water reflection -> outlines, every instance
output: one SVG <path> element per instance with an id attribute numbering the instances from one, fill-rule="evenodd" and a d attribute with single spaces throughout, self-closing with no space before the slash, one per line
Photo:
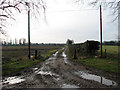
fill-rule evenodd
<path id="1" fill-rule="evenodd" d="M 53 54 L 50 58 L 47 59 L 49 60 L 55 60 L 57 57 L 57 55 L 59 51 L 57 51 L 57 52 Z"/>
<path id="2" fill-rule="evenodd" d="M 65 49 L 62 54 L 62 55 L 64 59 L 64 63 L 67 64 L 71 64 L 68 62 L 67 55 L 65 53 L 66 49 Z"/>
<path id="3" fill-rule="evenodd" d="M 15 77 L 10 77 L 6 78 L 2 81 L 3 85 L 8 84 L 14 84 L 19 83 L 24 81 L 26 80 L 22 78 L 24 77 L 20 77 L 14 76 Z"/>
<path id="4" fill-rule="evenodd" d="M 114 81 L 110 80 L 103 77 L 91 74 L 87 73 L 83 71 L 77 71 L 79 72 L 75 72 L 73 73 L 85 79 L 92 80 L 96 81 L 102 84 L 110 86 L 116 86 L 118 84 Z"/>
<path id="5" fill-rule="evenodd" d="M 63 88 L 80 88 L 78 86 L 74 85 L 66 84 L 64 84 L 60 87 Z"/>
<path id="6" fill-rule="evenodd" d="M 60 76 L 56 74 L 49 71 L 40 71 L 36 73 L 39 74 L 44 75 L 57 76 L 57 77 Z"/>
<path id="7" fill-rule="evenodd" d="M 67 61 L 67 54 L 66 56 L 65 51 L 63 51 L 62 55 L 64 59 L 64 61 L 67 65 L 68 62 Z"/>

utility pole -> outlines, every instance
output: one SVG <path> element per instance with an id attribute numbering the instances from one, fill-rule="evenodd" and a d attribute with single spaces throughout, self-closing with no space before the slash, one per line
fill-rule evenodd
<path id="1" fill-rule="evenodd" d="M 102 15 L 101 4 L 100 7 L 100 42 L 101 54 L 101 58 L 102 56 Z"/>
<path id="2" fill-rule="evenodd" d="M 30 10 L 28 10 L 28 51 L 29 49 L 28 58 L 30 59 L 31 58 L 30 53 Z"/>
<path id="3" fill-rule="evenodd" d="M 118 48 L 119 46 L 120 44 L 120 8 L 118 8 Z M 118 49 L 118 66 L 120 66 L 120 60 L 119 62 L 120 58 L 120 50 L 119 49 L 120 49 L 119 47 Z M 120 81 L 120 76 L 119 78 L 119 83 Z M 120 2 L 119 5 L 120 7 Z M 119 69 L 120 71 L 120 68 Z"/>

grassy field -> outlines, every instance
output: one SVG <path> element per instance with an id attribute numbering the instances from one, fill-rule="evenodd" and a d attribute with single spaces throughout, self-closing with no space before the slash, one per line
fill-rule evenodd
<path id="1" fill-rule="evenodd" d="M 105 48 L 106 50 L 106 57 L 109 59 L 118 59 L 118 48 L 120 48 L 120 46 L 115 46 L 103 45 L 103 51 L 102 49 L 103 53 L 103 57 L 105 57 Z M 100 48 L 98 51 L 98 54 L 100 54 Z"/>
<path id="2" fill-rule="evenodd" d="M 90 58 L 88 59 L 81 59 L 75 60 L 74 58 L 74 61 L 79 61 L 85 65 L 88 66 L 98 69 L 110 72 L 118 72 L 118 61 L 117 60 L 113 60 L 101 58 Z M 119 70 L 119 72 L 120 72 L 120 71 Z"/>
<path id="3" fill-rule="evenodd" d="M 12 58 L 15 57 L 21 57 L 29 55 L 28 54 L 28 46 L 2 46 L 2 57 Z M 61 48 L 61 46 L 31 46 L 31 54 L 34 54 L 35 50 L 41 51 L 39 52 L 42 54 L 44 54 L 51 50 L 55 50 Z"/>
<path id="4" fill-rule="evenodd" d="M 14 75 L 14 74 L 19 72 L 20 71 L 24 69 L 32 66 L 45 60 L 48 58 L 54 53 L 58 50 L 64 46 L 60 47 L 62 46 L 47 46 L 49 47 L 43 46 L 32 46 L 31 49 L 31 53 L 34 57 L 34 55 L 35 50 L 37 50 L 41 53 L 40 54 L 41 57 L 37 59 L 32 58 L 29 60 L 27 56 L 28 56 L 28 50 L 27 48 L 29 47 L 25 46 L 3 46 L 2 49 L 2 57 L 4 57 L 9 59 L 11 60 L 4 60 L 3 58 L 2 63 L 2 75 L 5 76 L 9 76 Z"/>
<path id="5" fill-rule="evenodd" d="M 74 61 L 78 61 L 82 63 L 87 66 L 88 66 L 102 70 L 110 72 L 116 72 L 114 73 L 119 72 L 120 74 L 120 71 L 118 67 L 120 66 L 118 63 L 118 46 L 103 46 L 103 58 L 98 57 L 94 57 L 82 59 L 83 58 L 78 57 L 78 59 L 72 59 L 72 57 L 70 55 L 68 50 L 67 49 L 67 53 L 69 57 L 70 58 Z M 107 56 L 108 57 L 104 58 L 105 54 L 104 55 L 105 48 L 107 51 Z M 100 56 L 100 50 L 97 51 L 98 56 Z"/>

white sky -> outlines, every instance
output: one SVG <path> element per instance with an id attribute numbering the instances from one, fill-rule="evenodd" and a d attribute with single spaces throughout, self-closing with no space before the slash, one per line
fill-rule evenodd
<path id="1" fill-rule="evenodd" d="M 91 7 L 86 6 L 88 5 L 82 6 L 84 5 L 79 5 L 75 3 L 71 0 L 46 0 L 47 5 L 46 16 L 47 20 L 47 24 L 46 24 L 42 15 L 36 19 L 32 16 L 31 19 L 31 42 L 34 43 L 36 42 L 41 43 L 64 43 L 66 42 L 68 38 L 74 40 L 74 42 L 82 42 L 88 40 L 99 40 L 99 10 L 92 10 L 91 11 Z M 7 28 L 8 33 L 10 37 L 9 38 L 13 39 L 18 38 L 16 39 L 23 38 L 28 38 L 27 14 L 24 13 L 20 14 L 17 13 L 15 17 L 16 17 L 16 21 L 11 21 L 9 22 L 13 24 Z M 110 21 L 113 19 L 113 16 L 110 16 L 110 10 L 103 10 L 103 41 L 106 40 L 117 40 L 118 28 L 118 26 L 117 21 L 113 22 Z M 94 8 L 92 8 L 92 9 L 96 9 Z M 78 10 L 80 11 L 77 11 Z"/>

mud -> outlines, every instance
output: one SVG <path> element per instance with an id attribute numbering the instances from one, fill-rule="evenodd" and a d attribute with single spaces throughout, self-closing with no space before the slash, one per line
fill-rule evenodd
<path id="1" fill-rule="evenodd" d="M 14 83 L 11 83 L 13 82 L 7 79 L 11 77 L 8 77 L 6 79 L 6 81 L 4 78 L 3 83 L 3 88 L 12 88 L 16 87 L 23 88 L 102 88 L 111 87 L 115 88 L 118 87 L 118 82 L 116 79 L 116 74 L 111 74 L 107 72 L 100 71 L 95 69 L 89 69 L 83 65 L 77 62 L 74 62 L 68 59 L 67 55 L 65 53 L 66 48 L 63 53 L 62 53 L 60 57 L 57 57 L 57 55 L 60 50 L 58 51 L 50 57 L 50 58 L 43 62 L 42 63 L 28 69 L 30 70 L 21 72 L 21 76 L 12 76 L 19 78 L 17 81 L 15 79 L 17 78 L 13 78 Z M 17 82 L 18 81 L 20 82 Z"/>

